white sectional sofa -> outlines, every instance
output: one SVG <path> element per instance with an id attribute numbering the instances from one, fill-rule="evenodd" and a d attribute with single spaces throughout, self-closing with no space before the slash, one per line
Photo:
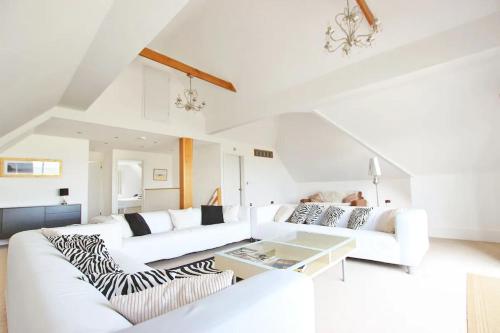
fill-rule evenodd
<path id="1" fill-rule="evenodd" d="M 315 331 L 314 318 L 314 297 L 312 281 L 299 273 L 284 271 L 267 272 L 239 283 L 199 301 L 185 306 L 161 316 L 134 326 L 111 307 L 109 301 L 96 289 L 88 283 L 78 279 L 82 274 L 37 230 L 18 233 L 10 239 L 8 252 L 7 303 L 8 333 L 93 333 L 116 332 L 133 333 L 154 332 L 185 333 L 274 332 L 311 333 Z M 124 271 L 129 273 L 151 269 L 143 261 L 168 256 L 204 247 L 188 247 L 181 242 L 191 243 L 196 230 L 191 230 L 191 234 L 179 233 L 177 243 L 170 243 L 168 237 L 157 240 L 155 235 L 149 236 L 152 241 L 141 244 L 146 248 L 161 247 L 168 248 L 182 246 L 183 250 L 160 252 L 154 255 L 132 255 L 138 248 L 129 244 L 122 236 L 119 223 L 105 223 L 56 228 L 63 234 L 101 234 L 112 256 Z M 219 238 L 219 241 L 205 242 L 205 246 L 211 246 L 230 239 Z M 210 227 L 200 227 L 205 235 Z M 140 249 L 141 254 L 148 249 Z M 224 233 L 223 229 L 218 228 L 220 233 Z M 198 241 L 204 237 L 199 236 Z"/>
<path id="2" fill-rule="evenodd" d="M 122 251 L 135 260 L 145 263 L 178 257 L 186 254 L 205 250 L 252 238 L 251 237 L 250 213 L 248 208 L 239 207 L 238 220 L 212 225 L 201 225 L 201 213 L 198 208 L 192 209 L 197 213 L 193 214 L 193 218 L 197 219 L 195 226 L 184 229 L 176 229 L 168 211 L 162 211 L 141 213 L 146 222 L 150 226 L 152 234 L 134 237 L 130 228 L 123 215 L 115 215 L 94 219 L 89 223 L 96 223 L 119 224 L 122 238 Z"/>
<path id="3" fill-rule="evenodd" d="M 410 274 L 420 263 L 429 246 L 427 216 L 425 210 L 413 209 L 391 209 L 383 207 L 374 207 L 366 224 L 359 230 L 348 229 L 347 224 L 351 211 L 360 207 L 342 206 L 345 211 L 336 227 L 330 227 L 321 225 L 295 224 L 287 222 L 276 222 L 276 215 L 281 206 L 277 204 L 261 207 L 254 207 L 251 211 L 252 237 L 258 239 L 271 239 L 284 234 L 299 230 L 318 233 L 352 237 L 356 239 L 357 247 L 350 257 L 401 265 L 405 266 Z M 287 205 L 295 207 L 297 205 Z"/>

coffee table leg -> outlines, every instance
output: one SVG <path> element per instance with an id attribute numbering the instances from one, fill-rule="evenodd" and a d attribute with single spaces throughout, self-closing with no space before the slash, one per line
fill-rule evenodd
<path id="1" fill-rule="evenodd" d="M 232 284 L 236 284 L 237 280 L 237 278 L 235 274 L 233 272 Z"/>
<path id="2" fill-rule="evenodd" d="M 344 282 L 346 281 L 345 276 L 345 259 L 343 259 L 341 263 L 342 265 L 342 281 Z"/>

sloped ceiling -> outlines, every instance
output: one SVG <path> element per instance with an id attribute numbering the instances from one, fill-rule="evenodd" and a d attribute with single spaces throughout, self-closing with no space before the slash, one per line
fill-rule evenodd
<path id="1" fill-rule="evenodd" d="M 57 104 L 95 35 L 112 4 L 113 0 L 93 1 L 80 1 L 48 0 L 40 1 L 19 0 L 15 1 L 0 1 L 0 137 Z"/>
<path id="2" fill-rule="evenodd" d="M 500 20 L 500 3 L 496 0 L 469 1 L 465 0 L 418 1 L 408 2 L 393 0 L 369 2 L 375 14 L 381 18 L 384 29 L 373 48 L 359 50 L 349 57 L 344 57 L 340 54 L 326 54 L 322 49 L 325 25 L 346 5 L 344 0 L 320 0 L 312 2 L 297 0 L 256 1 L 252 0 L 192 0 L 178 16 L 155 39 L 149 46 L 235 83 L 239 93 L 231 94 L 219 91 L 210 96 L 205 95 L 210 107 L 206 111 L 209 132 L 215 132 L 253 121 L 261 117 L 293 111 L 311 111 L 311 105 L 343 90 L 386 79 L 484 50 L 494 45 L 500 45 L 500 30 L 497 25 Z"/>
<path id="3" fill-rule="evenodd" d="M 338 128 L 312 113 L 292 113 L 279 116 L 277 120 L 277 135 L 276 148 L 280 158 L 295 181 L 302 182 L 320 182 L 354 180 L 370 179 L 368 172 L 368 163 L 370 158 L 377 155 L 356 141 Z M 379 156 L 383 178 L 409 178 L 408 174 L 388 162 L 383 158 Z"/>
<path id="4" fill-rule="evenodd" d="M 142 1 L 130 0 L 75 1 L 57 0 L 36 1 L 32 0 L 0 1 L 0 137 L 60 103 L 71 108 L 85 110 L 117 76 L 176 14 L 189 0 L 146 0 Z"/>
<path id="5" fill-rule="evenodd" d="M 500 48 L 469 59 L 464 59 L 436 69 L 431 69 L 412 76 L 350 93 L 318 108 L 321 113 L 340 126 L 348 129 L 355 135 L 414 174 L 427 174 L 481 172 L 499 170 L 500 166 L 500 103 Z"/>

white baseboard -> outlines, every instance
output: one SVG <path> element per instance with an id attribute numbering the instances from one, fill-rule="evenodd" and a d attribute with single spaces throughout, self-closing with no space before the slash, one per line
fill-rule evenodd
<path id="1" fill-rule="evenodd" d="M 429 233 L 430 237 L 439 238 L 443 238 L 456 239 L 477 241 L 496 242 L 500 242 L 500 230 L 470 229 L 446 228 L 430 228 Z"/>

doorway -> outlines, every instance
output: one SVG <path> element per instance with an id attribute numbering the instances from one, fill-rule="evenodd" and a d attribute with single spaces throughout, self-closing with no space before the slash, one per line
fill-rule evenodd
<path id="1" fill-rule="evenodd" d="M 141 212 L 143 203 L 143 174 L 142 161 L 128 160 L 119 160 L 117 164 L 118 178 L 118 188 L 117 205 L 119 214 Z"/>
<path id="2" fill-rule="evenodd" d="M 241 157 L 237 155 L 229 154 L 224 154 L 223 161 L 223 190 L 222 188 L 223 204 L 226 205 L 240 205 L 243 203 L 242 178 L 242 166 L 243 162 Z"/>

